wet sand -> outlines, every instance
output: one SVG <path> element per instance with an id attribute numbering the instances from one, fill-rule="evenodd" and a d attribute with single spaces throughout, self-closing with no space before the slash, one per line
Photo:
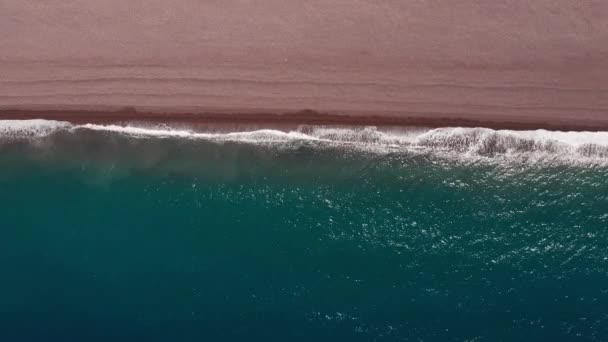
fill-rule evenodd
<path id="1" fill-rule="evenodd" d="M 608 3 L 601 1 L 538 0 L 464 1 L 332 0 L 246 2 L 233 0 L 219 2 L 186 0 L 169 6 L 163 1 L 72 0 L 40 2 L 31 0 L 5 0 L 0 5 L 0 47 L 0 118 L 29 118 L 66 119 L 71 121 L 108 122 L 131 120 L 278 122 L 376 125 L 479 126 L 520 129 L 539 128 L 567 130 L 607 130 L 608 124 L 608 24 L 604 15 L 608 12 Z M 121 110 L 126 107 L 136 108 L 137 112 Z"/>
<path id="2" fill-rule="evenodd" d="M 236 125 L 254 125 L 259 127 L 279 125 L 295 126 L 300 125 L 334 125 L 357 126 L 425 127 L 429 128 L 446 127 L 485 127 L 495 129 L 528 130 L 541 129 L 564 131 L 608 131 L 608 123 L 604 122 L 573 121 L 571 122 L 522 120 L 518 121 L 500 120 L 474 120 L 465 118 L 437 117 L 421 114 L 417 116 L 390 115 L 340 114 L 322 113 L 308 110 L 295 112 L 275 113 L 252 112 L 246 113 L 224 112 L 201 112 L 197 113 L 175 112 L 140 112 L 128 109 L 119 111 L 67 110 L 0 110 L 0 118 L 21 120 L 34 119 L 43 119 L 65 121 L 77 124 L 92 123 L 106 124 L 145 123 L 163 123 L 184 124 L 194 126 L 217 125 L 227 124 Z"/>

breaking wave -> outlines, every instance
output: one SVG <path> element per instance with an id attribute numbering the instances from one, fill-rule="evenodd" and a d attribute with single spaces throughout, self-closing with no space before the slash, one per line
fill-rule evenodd
<path id="1" fill-rule="evenodd" d="M 235 142 L 276 146 L 296 146 L 304 144 L 316 144 L 320 146 L 342 146 L 376 152 L 419 151 L 465 156 L 484 157 L 533 155 L 582 161 L 608 162 L 608 132 L 563 132 L 542 130 L 526 131 L 496 130 L 485 128 L 466 128 L 454 127 L 430 129 L 418 128 L 395 128 L 379 129 L 375 127 L 354 128 L 349 127 L 301 126 L 291 130 L 263 129 L 233 132 L 219 131 L 196 131 L 189 128 L 169 127 L 165 125 L 150 126 L 132 125 L 105 125 L 93 124 L 77 125 L 66 122 L 45 120 L 0 120 L 0 140 L 35 139 L 49 137 L 58 132 L 68 132 L 74 134 L 84 131 L 90 131 L 124 135 L 135 138 L 161 138 L 198 139 L 219 142 Z"/>
<path id="2" fill-rule="evenodd" d="M 46 136 L 58 130 L 70 128 L 74 126 L 67 122 L 38 119 L 32 120 L 0 120 L 0 138 L 9 139 L 29 138 Z"/>

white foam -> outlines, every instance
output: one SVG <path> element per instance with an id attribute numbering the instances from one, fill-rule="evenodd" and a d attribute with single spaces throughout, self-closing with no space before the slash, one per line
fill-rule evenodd
<path id="1" fill-rule="evenodd" d="M 71 127 L 71 123 L 51 120 L 35 119 L 31 120 L 0 120 L 0 137 L 8 138 L 33 137 L 40 137 L 45 136 L 57 130 Z"/>
<path id="2" fill-rule="evenodd" d="M 595 144 L 608 146 L 608 132 L 573 132 L 551 131 L 540 129 L 541 130 L 529 131 L 511 131 L 513 134 L 540 140 L 547 139 L 553 140 L 573 146 L 579 146 L 587 144 Z M 506 131 L 498 131 L 502 133 Z"/>
<path id="3" fill-rule="evenodd" d="M 231 141 L 255 144 L 272 144 L 292 142 L 297 146 L 298 142 L 307 141 L 334 146 L 344 146 L 378 152 L 391 152 L 395 150 L 445 152 L 463 156 L 480 156 L 485 157 L 497 155 L 508 156 L 529 154 L 548 155 L 566 158 L 586 158 L 608 160 L 608 132 L 564 132 L 541 130 L 526 131 L 494 130 L 486 128 L 462 128 L 458 127 L 431 129 L 414 128 L 404 129 L 380 130 L 374 127 L 355 128 L 306 126 L 290 131 L 267 129 L 249 131 L 220 133 L 196 132 L 192 130 L 163 127 L 147 127 L 128 125 L 101 125 L 95 124 L 75 125 L 65 122 L 46 120 L 0 120 L 0 137 L 16 138 L 20 137 L 31 138 L 43 137 L 58 130 L 74 132 L 81 130 L 102 131 L 138 137 L 198 139 L 223 142 Z"/>
<path id="4" fill-rule="evenodd" d="M 268 129 L 240 132 L 214 133 L 207 133 L 195 132 L 190 130 L 186 130 L 159 128 L 149 128 L 129 126 L 107 125 L 101 125 L 88 124 L 74 127 L 94 130 L 121 133 L 133 136 L 156 137 L 174 137 L 196 139 L 218 140 L 227 141 L 258 142 L 286 141 L 300 139 L 310 139 L 319 140 L 296 131 L 287 132 L 276 130 Z"/>
<path id="5" fill-rule="evenodd" d="M 73 129 L 86 129 L 98 131 L 103 131 L 112 132 L 136 136 L 166 137 L 180 137 L 187 138 L 193 135 L 192 131 L 182 130 L 148 128 L 131 126 L 108 125 L 88 124 L 84 124 L 86 125 L 74 126 Z"/>
<path id="6" fill-rule="evenodd" d="M 565 132 L 541 130 L 528 131 L 495 130 L 484 128 L 441 128 L 431 130 L 417 137 L 415 145 L 441 149 L 446 149 L 478 155 L 505 154 L 539 153 L 565 155 L 574 155 L 608 157 L 608 132 Z"/>

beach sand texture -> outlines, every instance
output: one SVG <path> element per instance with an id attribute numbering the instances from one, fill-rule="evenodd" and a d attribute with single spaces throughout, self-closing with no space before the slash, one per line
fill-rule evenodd
<path id="1" fill-rule="evenodd" d="M 442 118 L 530 124 L 581 125 L 600 128 L 608 126 L 608 2 L 599 0 L 577 1 L 559 0 L 457 1 L 419 0 L 308 0 L 224 1 L 96 0 L 0 0 L 0 109 L 24 109 L 44 112 L 50 109 L 108 110 L 130 106 L 141 112 L 193 112 L 280 113 L 307 109 L 330 114 L 438 119 Z M 0 113 L 4 118 L 16 115 L 5 111 Z"/>

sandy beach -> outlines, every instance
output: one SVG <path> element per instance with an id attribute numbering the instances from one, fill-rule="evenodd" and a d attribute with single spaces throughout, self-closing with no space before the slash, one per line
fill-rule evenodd
<path id="1" fill-rule="evenodd" d="M 608 25 L 605 20 L 608 4 L 601 1 L 540 0 L 532 2 L 516 0 L 485 2 L 468 0 L 451 3 L 436 0 L 424 1 L 268 1 L 261 3 L 241 1 L 205 2 L 185 0 L 171 6 L 161 1 L 49 1 L 45 2 L 7 0 L 0 3 L 0 47 L 0 119 L 37 118 L 103 122 L 142 120 L 293 122 L 317 124 L 460 126 L 483 126 L 515 129 L 608 130 Z"/>

